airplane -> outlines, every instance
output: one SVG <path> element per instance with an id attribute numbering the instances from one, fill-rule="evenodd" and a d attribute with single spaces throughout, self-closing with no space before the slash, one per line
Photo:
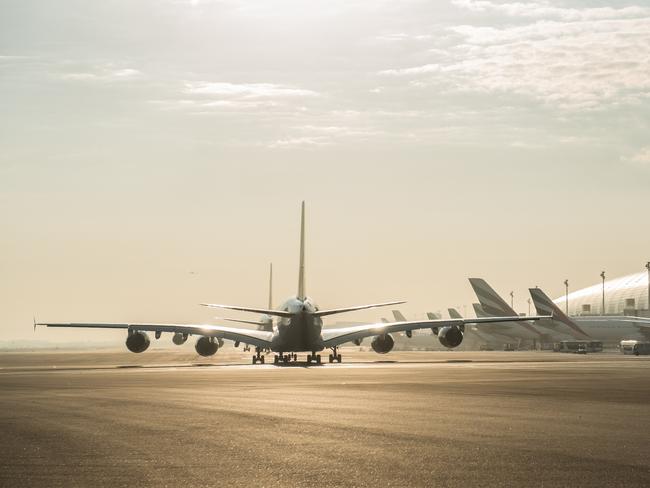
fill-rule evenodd
<path id="1" fill-rule="evenodd" d="M 501 322 L 520 322 L 540 320 L 549 316 L 516 317 L 489 317 L 470 319 L 440 319 L 416 321 L 401 321 L 386 323 L 375 323 L 339 328 L 323 328 L 323 317 L 349 312 L 405 303 L 404 301 L 394 301 L 364 305 L 321 310 L 306 292 L 305 253 L 305 204 L 303 200 L 301 209 L 298 285 L 296 295 L 289 298 L 277 309 L 202 303 L 206 307 L 265 314 L 275 318 L 272 331 L 246 329 L 207 324 L 147 323 L 66 323 L 44 322 L 35 324 L 52 327 L 123 329 L 127 331 L 126 347 L 137 354 L 143 352 L 151 345 L 146 332 L 154 332 L 157 339 L 165 332 L 174 334 L 199 336 L 195 346 L 197 353 L 203 356 L 210 356 L 217 352 L 220 342 L 224 339 L 254 345 L 256 353 L 252 358 L 252 364 L 265 363 L 265 356 L 261 353 L 267 349 L 275 353 L 274 363 L 287 362 L 298 352 L 307 352 L 307 363 L 321 364 L 321 350 L 330 349 L 329 362 L 341 363 L 342 357 L 338 350 L 339 346 L 348 342 L 357 342 L 366 337 L 372 337 L 371 348 L 379 354 L 385 354 L 393 350 L 394 340 L 391 334 L 429 328 L 436 333 L 441 344 L 450 349 L 462 344 L 465 324 Z"/>
<path id="2" fill-rule="evenodd" d="M 269 331 L 273 331 L 273 318 L 267 314 L 262 314 L 258 321 L 218 317 L 214 319 L 247 324 L 255 325 L 258 330 Z M 273 309 L 273 264 L 270 262 L 269 275 L 269 287 L 268 308 Z M 244 351 L 250 351 L 250 345 L 246 344 Z M 239 343 L 235 341 L 235 347 L 239 347 Z"/>
<path id="3" fill-rule="evenodd" d="M 469 281 L 480 303 L 479 308 L 474 304 L 474 309 L 477 317 L 494 316 L 518 316 L 517 312 L 484 280 L 479 278 L 469 278 Z M 544 335 L 535 327 L 525 322 L 522 327 L 513 327 L 509 324 L 504 324 L 498 323 L 492 325 L 483 327 L 482 330 L 488 333 L 493 332 L 513 339 L 540 340 Z"/>
<path id="4" fill-rule="evenodd" d="M 478 339 L 482 341 L 487 345 L 497 343 L 504 344 L 509 342 L 512 338 L 507 336 L 499 335 L 496 329 L 487 331 L 484 329 L 489 326 L 499 327 L 500 324 L 484 324 L 487 326 L 480 329 L 477 325 L 470 326 L 471 332 L 476 335 Z M 472 303 L 474 309 L 477 317 L 485 317 L 487 316 L 478 303 Z M 462 316 L 458 310 L 454 308 L 448 308 L 448 313 L 451 318 L 462 318 Z"/>
<path id="5" fill-rule="evenodd" d="M 650 318 L 629 316 L 600 316 L 568 317 L 540 288 L 529 288 L 531 297 L 538 313 L 545 311 L 552 315 L 552 319 L 539 322 L 545 326 L 565 326 L 575 331 L 574 338 L 585 340 L 598 340 L 608 342 L 619 342 L 625 339 L 637 339 L 646 341 L 650 339 Z"/>

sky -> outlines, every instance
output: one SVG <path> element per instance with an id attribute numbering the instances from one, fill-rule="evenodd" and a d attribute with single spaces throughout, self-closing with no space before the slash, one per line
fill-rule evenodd
<path id="1" fill-rule="evenodd" d="M 554 297 L 564 293 L 564 278 L 576 289 L 596 283 L 603 269 L 609 278 L 639 271 L 650 258 L 650 46 L 650 2 L 626 1 L 346 0 L 310 1 L 108 0 L 104 2 L 0 0 L 0 327 L 3 340 L 123 340 L 123 332 L 32 330 L 32 317 L 52 321 L 163 321 L 217 323 L 214 311 L 196 305 L 203 302 L 266 306 L 268 262 L 274 262 L 275 303 L 296 292 L 300 201 L 307 201 L 307 291 L 324 308 L 406 299 L 402 309 L 409 318 L 454 306 L 469 314 L 474 297 L 466 278 L 483 277 L 505 296 L 514 291 L 515 308 L 527 313 L 527 288 L 538 285 Z M 346 315 L 350 321 L 377 320 L 389 311 L 372 310 Z"/>

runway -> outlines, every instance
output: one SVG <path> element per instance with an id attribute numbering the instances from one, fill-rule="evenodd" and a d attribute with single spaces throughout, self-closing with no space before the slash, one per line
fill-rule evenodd
<path id="1" fill-rule="evenodd" d="M 138 355 L 126 353 L 0 353 L 0 487 L 179 486 L 359 486 L 609 486 L 649 486 L 650 358 L 602 354 L 583 356 L 542 353 L 399 352 L 381 356 L 371 353 L 345 351 L 343 365 L 250 366 L 250 355 L 220 351 L 213 358 L 205 359 L 186 352 L 153 351 Z"/>

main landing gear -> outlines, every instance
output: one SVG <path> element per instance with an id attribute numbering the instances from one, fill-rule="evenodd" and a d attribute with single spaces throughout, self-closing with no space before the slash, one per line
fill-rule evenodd
<path id="1" fill-rule="evenodd" d="M 279 355 L 275 355 L 274 358 L 274 364 L 284 363 L 286 364 L 292 361 L 297 361 L 297 354 L 293 353 L 288 354 L 284 354 L 280 353 Z"/>
<path id="2" fill-rule="evenodd" d="M 252 359 L 252 364 L 260 363 L 263 364 L 265 363 L 265 358 L 266 357 L 261 354 L 262 350 L 260 347 L 256 347 L 256 354 Z"/>
<path id="3" fill-rule="evenodd" d="M 332 347 L 332 354 L 329 355 L 329 363 L 337 362 L 340 363 L 342 362 L 342 358 L 341 354 L 339 354 L 336 346 Z"/>
<path id="4" fill-rule="evenodd" d="M 321 356 L 320 354 L 316 354 L 316 352 L 311 353 L 313 354 L 308 354 L 307 357 L 307 363 L 312 364 L 310 363 L 315 363 L 319 365 L 321 364 Z"/>

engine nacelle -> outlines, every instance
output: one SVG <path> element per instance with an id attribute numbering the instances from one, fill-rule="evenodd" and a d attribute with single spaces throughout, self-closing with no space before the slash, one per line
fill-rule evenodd
<path id="1" fill-rule="evenodd" d="M 447 327 L 443 327 L 438 330 L 438 339 L 442 345 L 448 348 L 454 348 L 458 346 L 462 343 L 463 337 L 463 333 L 459 327 L 455 326 L 449 326 Z"/>
<path id="2" fill-rule="evenodd" d="M 189 335 L 181 333 L 178 332 L 173 334 L 172 340 L 175 345 L 180 345 L 184 344 L 187 340 Z"/>
<path id="3" fill-rule="evenodd" d="M 141 331 L 135 331 L 127 336 L 126 342 L 126 346 L 128 350 L 135 353 L 139 353 L 143 352 L 148 348 L 150 344 L 150 340 L 147 334 Z"/>
<path id="4" fill-rule="evenodd" d="M 381 354 L 385 354 L 389 352 L 393 349 L 394 345 L 394 341 L 393 337 L 389 334 L 385 334 L 374 337 L 371 343 L 372 349 L 377 353 Z"/>
<path id="5" fill-rule="evenodd" d="M 219 343 L 215 339 L 211 337 L 207 337 L 203 336 L 198 339 L 195 345 L 195 349 L 198 354 L 205 357 L 210 356 L 215 354 L 219 348 Z"/>

